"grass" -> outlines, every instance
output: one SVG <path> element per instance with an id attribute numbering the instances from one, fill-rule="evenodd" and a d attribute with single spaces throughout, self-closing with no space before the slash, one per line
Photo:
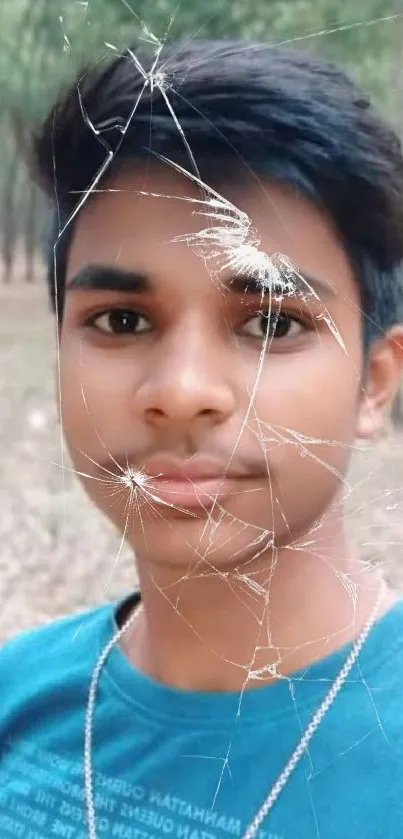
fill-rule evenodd
<path id="1" fill-rule="evenodd" d="M 61 454 L 60 427 L 57 420 L 55 375 L 56 365 L 54 322 L 48 310 L 44 280 L 39 279 L 30 287 L 16 281 L 8 287 L 0 285 L 0 450 L 1 454 L 0 515 L 0 640 L 57 616 L 97 604 L 101 600 L 119 596 L 135 583 L 134 562 L 128 550 L 124 551 L 111 581 L 107 584 L 120 539 L 109 524 L 88 500 L 74 476 L 60 470 Z M 354 490 L 348 505 L 349 528 L 364 557 L 382 567 L 387 577 L 396 585 L 403 586 L 403 433 L 393 433 L 353 461 L 351 472 Z"/>

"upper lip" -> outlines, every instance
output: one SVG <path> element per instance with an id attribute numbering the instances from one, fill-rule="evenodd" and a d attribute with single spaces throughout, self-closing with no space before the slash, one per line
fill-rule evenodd
<path id="1" fill-rule="evenodd" d="M 191 481 L 196 482 L 202 480 L 215 479 L 238 478 L 246 476 L 246 472 L 240 468 L 232 465 L 228 467 L 227 463 L 221 459 L 205 455 L 198 455 L 186 460 L 173 455 L 156 455 L 149 458 L 143 466 L 141 471 L 154 479 L 178 481 Z"/>

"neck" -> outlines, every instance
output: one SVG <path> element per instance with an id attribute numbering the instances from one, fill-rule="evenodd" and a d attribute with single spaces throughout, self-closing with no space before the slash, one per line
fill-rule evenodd
<path id="1" fill-rule="evenodd" d="M 224 574 L 210 572 L 196 578 L 147 561 L 147 567 L 139 562 L 139 576 L 143 608 L 132 628 L 123 638 L 121 644 L 133 664 L 152 678 L 169 685 L 190 690 L 236 691 L 272 680 L 279 675 L 287 675 L 327 655 L 358 635 L 368 619 L 379 592 L 380 579 L 355 554 L 342 532 L 316 541 L 316 548 L 285 549 L 261 556 L 256 564 L 248 563 Z M 379 613 L 384 612 L 397 598 L 386 592 Z"/>

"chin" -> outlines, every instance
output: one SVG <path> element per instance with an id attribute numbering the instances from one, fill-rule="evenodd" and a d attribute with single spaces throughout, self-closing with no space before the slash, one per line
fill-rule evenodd
<path id="1" fill-rule="evenodd" d="M 134 523 L 128 535 L 128 540 L 138 560 L 146 565 L 147 560 L 155 566 L 172 567 L 180 568 L 182 572 L 197 568 L 198 572 L 203 573 L 216 570 L 222 571 L 236 568 L 248 561 L 252 562 L 254 557 L 261 556 L 266 550 L 270 551 L 273 544 L 273 533 L 256 525 L 245 525 L 242 520 L 226 517 L 216 520 L 206 517 L 186 517 L 175 511 L 175 516 L 168 518 Z"/>

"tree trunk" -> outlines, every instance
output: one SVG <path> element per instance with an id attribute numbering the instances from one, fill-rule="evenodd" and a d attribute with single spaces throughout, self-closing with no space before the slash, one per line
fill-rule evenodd
<path id="1" fill-rule="evenodd" d="M 2 244 L 3 280 L 7 283 L 11 282 L 15 252 L 16 237 L 15 222 L 14 203 L 17 177 L 19 164 L 17 154 L 15 154 L 10 166 L 4 191 L 2 196 L 3 208 Z"/>
<path id="2" fill-rule="evenodd" d="M 35 258 L 36 246 L 36 224 L 37 202 L 37 191 L 35 186 L 31 184 L 29 192 L 29 197 L 27 210 L 25 236 L 25 279 L 27 283 L 32 283 L 34 279 Z"/>

